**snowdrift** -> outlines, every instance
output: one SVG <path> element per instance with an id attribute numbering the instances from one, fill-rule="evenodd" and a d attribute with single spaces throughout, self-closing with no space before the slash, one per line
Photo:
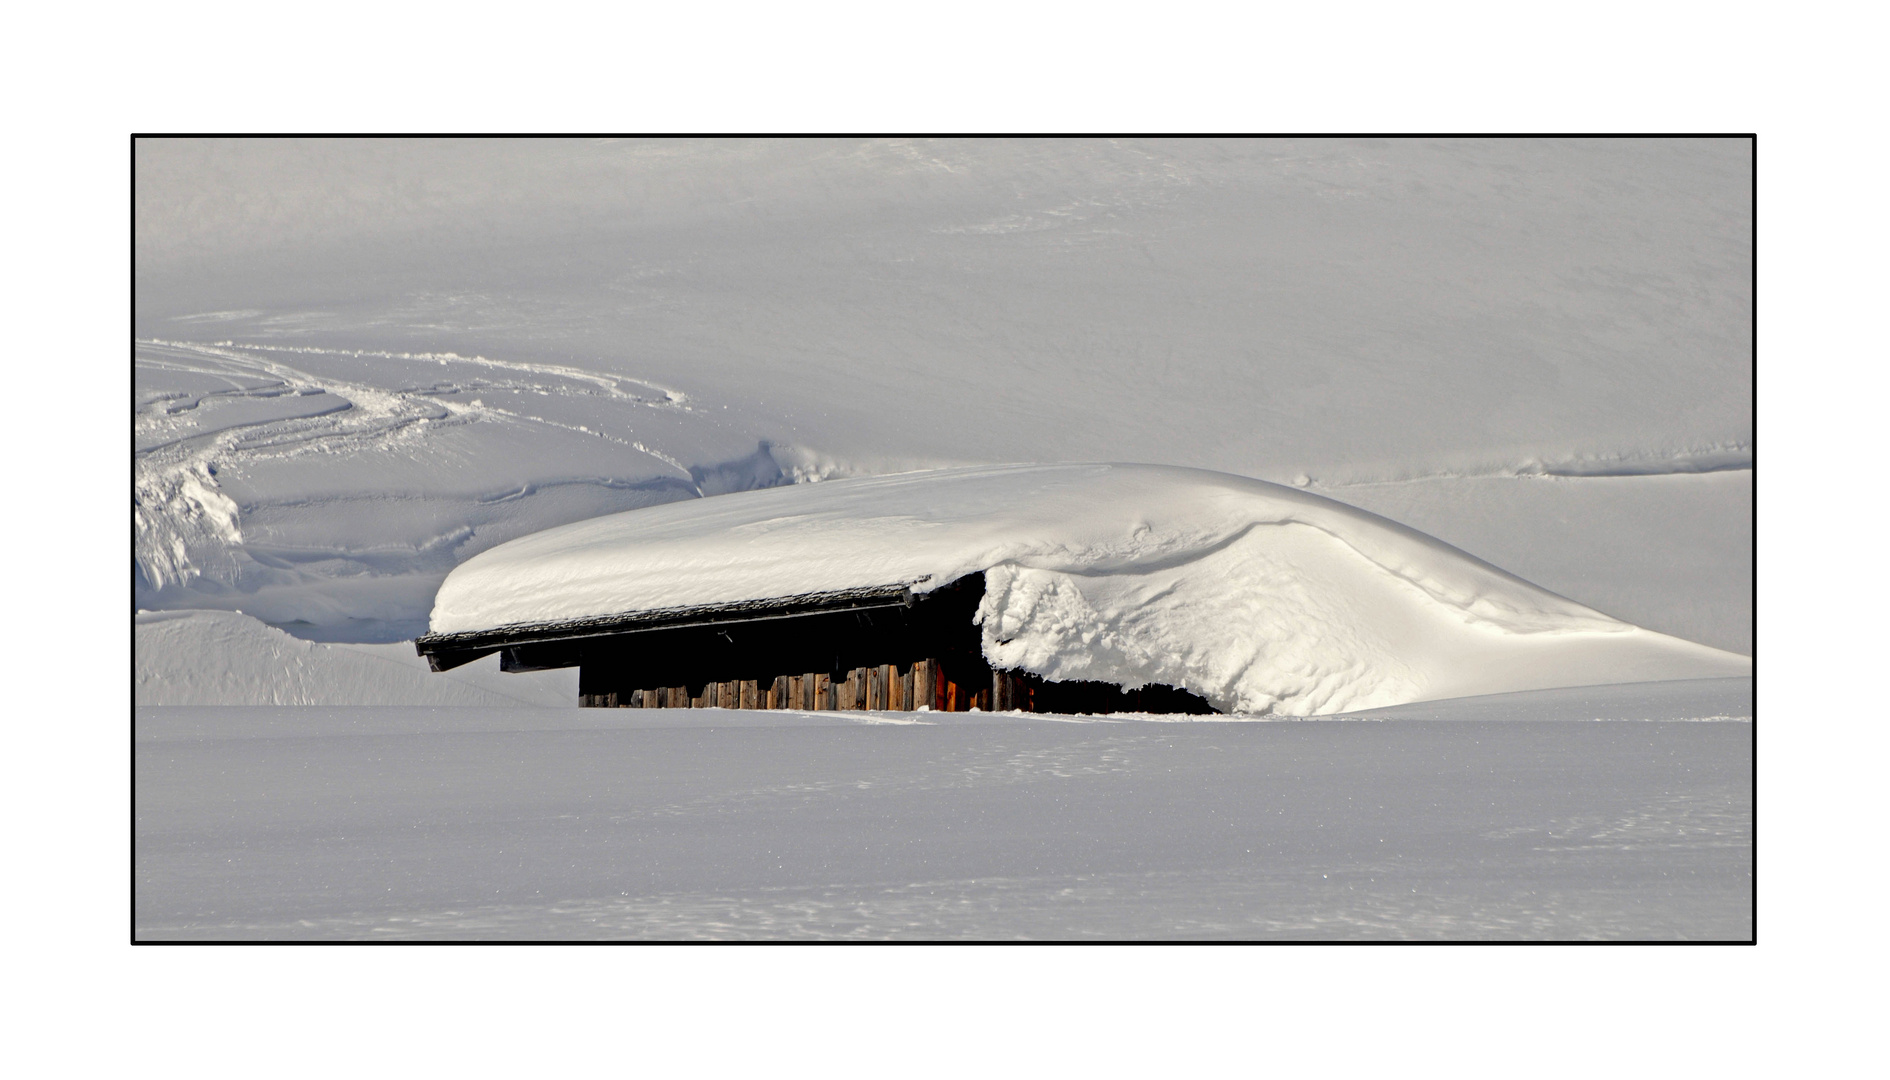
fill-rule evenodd
<path id="1" fill-rule="evenodd" d="M 430 629 L 443 633 L 899 583 L 921 593 L 982 570 L 987 588 L 977 619 L 990 663 L 1059 680 L 1099 680 L 1132 687 L 1158 682 L 1191 690 L 1226 712 L 1313 715 L 1450 697 L 1597 684 L 1748 675 L 1750 659 L 1639 628 L 1539 588 L 1425 534 L 1305 491 L 1220 473 L 1145 464 L 983 466 L 798 485 L 651 507 L 551 529 L 486 550 L 448 574 L 435 599 Z"/>

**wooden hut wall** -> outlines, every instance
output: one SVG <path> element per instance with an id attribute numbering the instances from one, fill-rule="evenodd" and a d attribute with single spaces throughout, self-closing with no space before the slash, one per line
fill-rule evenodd
<path id="1" fill-rule="evenodd" d="M 909 700 L 907 685 L 919 661 L 932 661 L 951 681 L 971 687 L 989 683 L 992 672 L 982 656 L 978 629 L 972 621 L 983 592 L 982 575 L 974 575 L 918 599 L 911 607 L 895 606 L 666 629 L 505 649 L 501 665 L 512 671 L 578 664 L 582 701 L 596 706 L 614 697 L 619 707 L 627 706 L 635 693 L 640 701 L 658 697 L 665 708 L 684 695 L 648 693 L 658 688 L 683 686 L 690 705 L 723 705 L 722 683 L 733 684 L 726 707 L 765 708 L 765 693 L 772 691 L 778 703 L 783 693 L 805 702 L 800 708 L 890 708 L 889 702 Z M 802 681 L 799 691 L 776 684 L 797 678 Z"/>
<path id="2" fill-rule="evenodd" d="M 910 604 L 716 622 L 563 640 L 508 645 L 501 649 L 501 668 L 514 671 L 579 666 L 580 704 L 592 707 L 841 710 L 1025 711 L 1074 713 L 1147 712 L 1214 712 L 1204 700 L 1183 691 L 1153 685 L 1128 692 L 1108 683 L 1051 683 L 1029 673 L 993 670 L 983 656 L 979 628 L 972 622 L 983 594 L 983 574 L 975 574 L 920 597 Z"/>

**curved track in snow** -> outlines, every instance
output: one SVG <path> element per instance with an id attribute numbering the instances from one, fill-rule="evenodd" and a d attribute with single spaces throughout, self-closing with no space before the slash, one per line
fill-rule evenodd
<path id="1" fill-rule="evenodd" d="M 146 339 L 135 345 L 134 588 L 139 608 L 239 608 L 311 636 L 390 640 L 418 632 L 435 587 L 454 564 L 491 544 L 573 520 L 702 494 L 789 481 L 797 465 L 790 453 L 762 448 L 701 410 L 681 390 L 566 365 L 425 353 Z"/>

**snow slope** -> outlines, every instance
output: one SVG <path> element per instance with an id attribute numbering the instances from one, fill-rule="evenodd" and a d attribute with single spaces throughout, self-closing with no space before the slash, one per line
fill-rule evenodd
<path id="1" fill-rule="evenodd" d="M 1322 487 L 1321 493 L 1428 533 L 1532 582 L 1636 624 L 1731 651 L 1751 654 L 1753 637 L 1753 470 L 1737 470 L 1633 476 L 1529 476 L 1443 477 Z"/>
<path id="2" fill-rule="evenodd" d="M 563 522 L 738 486 L 784 480 L 775 459 L 747 444 L 748 460 L 693 472 L 642 439 L 699 461 L 713 456 L 717 426 L 697 415 L 684 395 L 635 382 L 545 365 L 502 365 L 474 357 L 309 352 L 146 341 L 136 347 L 138 407 L 134 420 L 134 588 L 137 606 L 148 608 L 237 608 L 312 638 L 386 641 L 419 633 L 434 590 L 454 563 L 492 543 Z"/>
<path id="3" fill-rule="evenodd" d="M 408 644 L 323 645 L 300 640 L 242 613 L 214 611 L 139 613 L 134 619 L 134 703 L 139 706 L 330 706 L 371 705 L 378 706 L 575 707 L 577 691 L 575 670 L 516 674 L 499 673 L 496 656 L 447 673 L 433 674 Z"/>
<path id="4" fill-rule="evenodd" d="M 977 571 L 986 574 L 986 594 L 978 615 L 985 654 L 996 666 L 1029 670 L 1055 680 L 1101 680 L 1131 687 L 1158 682 L 1189 689 L 1226 712 L 1306 715 L 1436 698 L 1585 684 L 1744 675 L 1751 669 L 1745 658 L 1642 630 L 1547 592 L 1410 529 L 1310 493 L 1240 477 L 1172 467 L 1110 464 L 982 467 L 835 481 L 672 504 L 576 523 L 510 542 L 473 557 L 448 576 L 435 602 L 431 629 L 446 632 L 901 583 L 923 592 Z"/>
<path id="5" fill-rule="evenodd" d="M 1058 460 L 1151 460 L 1287 481 L 1300 472 L 1329 482 L 1536 467 L 1654 471 L 1751 462 L 1751 143 L 1738 140 L 1101 140 L 147 141 L 137 145 L 137 330 L 139 337 L 488 357 L 497 363 L 561 366 L 675 389 L 755 442 L 806 447 L 873 473 L 899 465 Z"/>

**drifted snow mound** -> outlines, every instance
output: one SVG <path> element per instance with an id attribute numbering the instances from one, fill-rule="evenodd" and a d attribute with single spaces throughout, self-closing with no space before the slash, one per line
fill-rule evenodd
<path id="1" fill-rule="evenodd" d="M 433 674 L 409 643 L 378 645 L 332 645 L 306 642 L 239 612 L 191 610 L 136 614 L 134 625 L 134 703 L 140 706 L 211 705 L 318 705 L 538 707 L 576 706 L 576 673 L 565 671 L 502 676 L 493 659 L 443 674 Z"/>
<path id="2" fill-rule="evenodd" d="M 1056 680 L 1100 680 L 1131 687 L 1157 682 L 1189 689 L 1225 712 L 1311 715 L 1443 698 L 1570 686 L 1748 675 L 1750 659 L 1632 626 L 1530 584 L 1431 537 L 1366 512 L 1295 489 L 1215 472 L 1149 465 L 1087 464 L 977 467 L 834 481 L 667 504 L 563 526 L 489 549 L 452 571 L 437 594 L 430 627 L 444 632 L 900 583 L 920 593 L 983 570 L 987 589 L 978 617 L 988 660 Z"/>

